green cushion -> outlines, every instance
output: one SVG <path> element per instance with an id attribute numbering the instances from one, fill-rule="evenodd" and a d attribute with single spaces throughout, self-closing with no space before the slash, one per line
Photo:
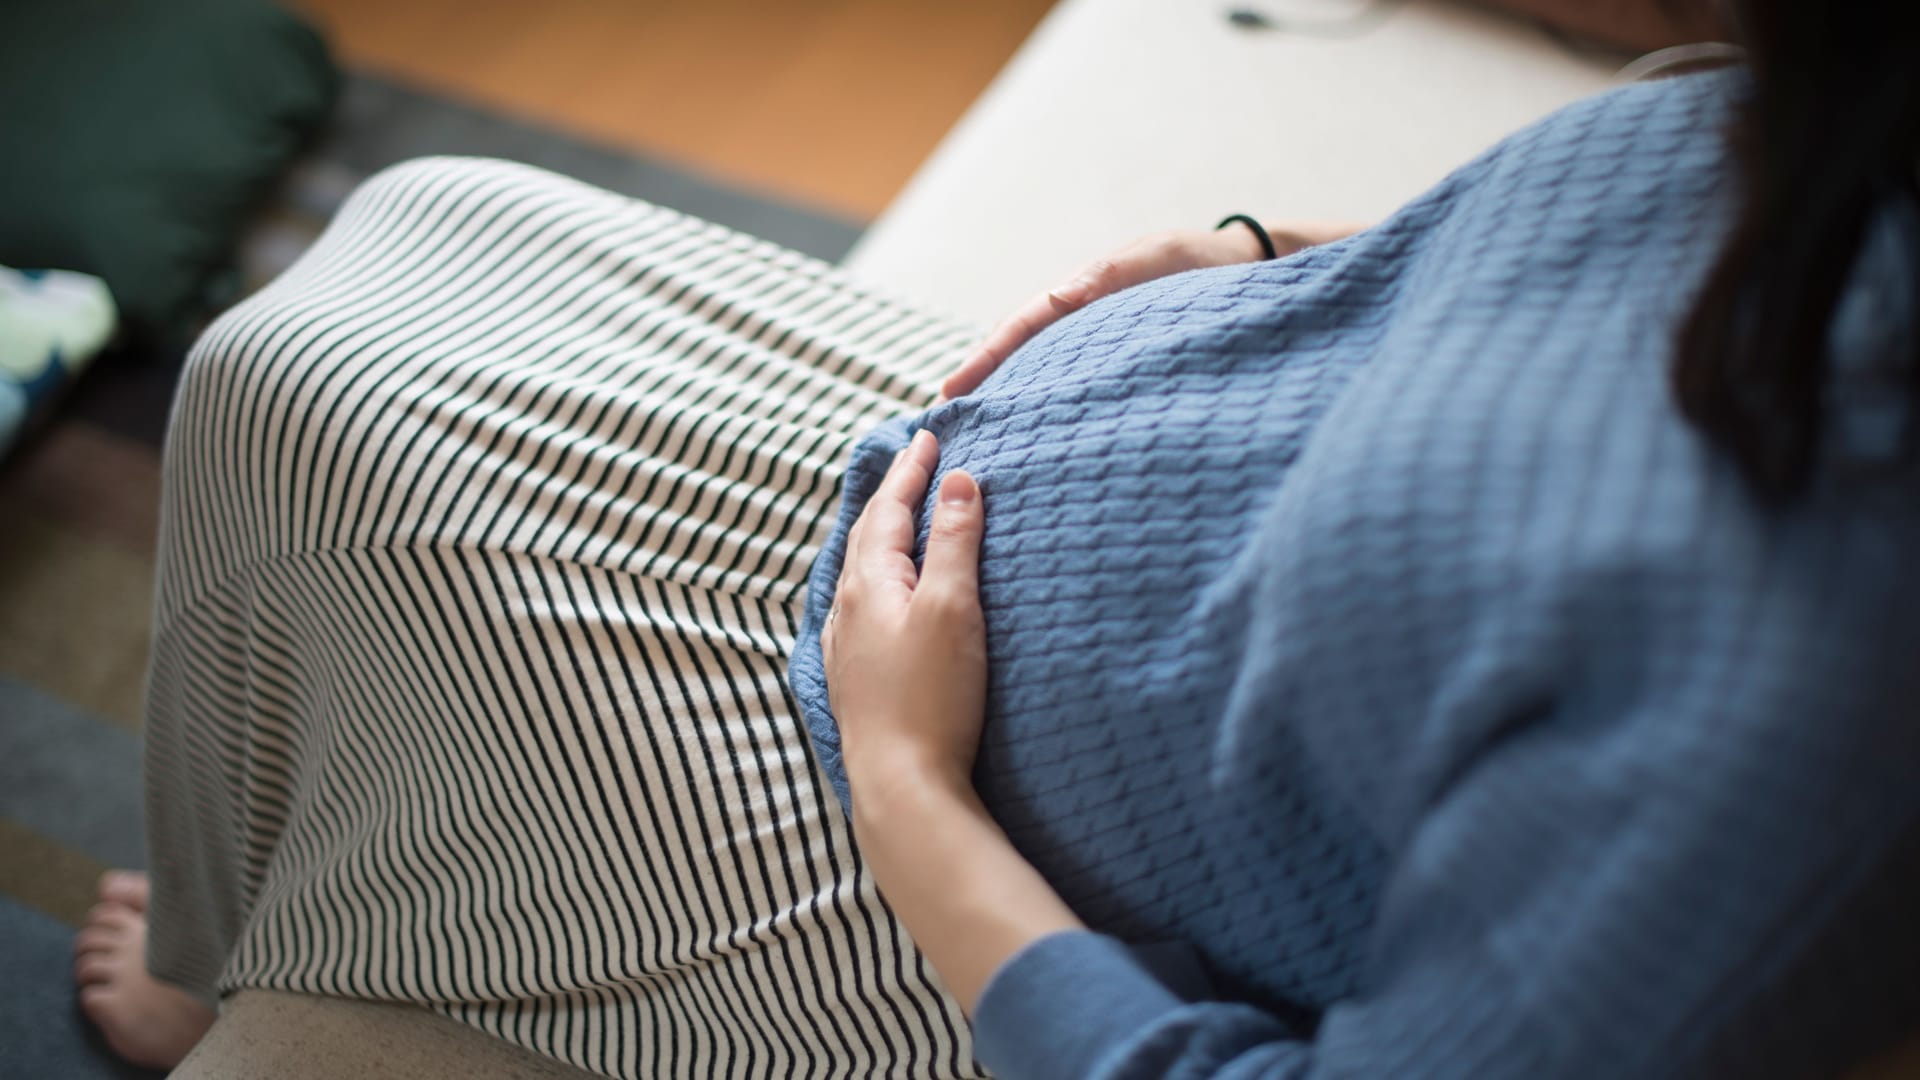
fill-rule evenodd
<path id="1" fill-rule="evenodd" d="M 260 0 L 0 0 L 0 211 L 0 264 L 82 271 L 106 279 L 129 330 L 147 336 L 183 333 L 204 310 L 212 281 L 225 265 L 240 225 L 299 147 L 326 120 L 339 80 L 320 36 L 290 13 Z"/>

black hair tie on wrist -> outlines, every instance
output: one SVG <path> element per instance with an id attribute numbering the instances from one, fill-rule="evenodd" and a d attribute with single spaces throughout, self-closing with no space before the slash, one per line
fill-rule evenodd
<path id="1" fill-rule="evenodd" d="M 1249 215 L 1236 213 L 1223 218 L 1215 227 L 1216 231 L 1235 223 L 1243 224 L 1252 231 L 1258 240 L 1264 253 L 1264 259 L 1271 260 L 1278 257 L 1277 249 L 1266 229 L 1255 219 Z"/>

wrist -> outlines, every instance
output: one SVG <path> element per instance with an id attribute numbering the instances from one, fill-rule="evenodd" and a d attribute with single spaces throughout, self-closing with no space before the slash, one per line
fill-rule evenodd
<path id="1" fill-rule="evenodd" d="M 924 754 L 907 752 L 885 754 L 870 752 L 862 756 L 848 755 L 845 760 L 853 804 L 852 818 L 856 834 L 871 837 L 896 833 L 911 835 L 941 821 L 987 813 L 973 787 L 970 775 L 951 765 L 929 762 Z"/>
<path id="2" fill-rule="evenodd" d="M 994 971 L 1033 941 L 1054 932 L 1082 928 L 1082 923 L 1013 845 L 969 784 L 954 785 L 938 772 L 919 784 L 920 775 L 904 772 L 853 797 L 853 830 L 858 850 L 878 889 L 965 1010 L 971 1010 Z"/>
<path id="3" fill-rule="evenodd" d="M 1223 219 L 1216 227 L 1215 232 L 1235 238 L 1231 241 L 1244 257 L 1241 261 L 1260 261 L 1277 257 L 1282 253 L 1275 248 L 1267 228 L 1251 216 L 1243 214 L 1233 214 Z"/>
<path id="4" fill-rule="evenodd" d="M 1268 229 L 1269 235 L 1281 257 L 1309 248 L 1338 241 L 1361 231 L 1367 227 L 1364 223 L 1335 221 L 1289 221 L 1273 224 Z"/>
<path id="5" fill-rule="evenodd" d="M 874 738 L 870 736 L 843 748 L 843 759 L 849 785 L 857 796 L 866 793 L 875 798 L 897 798 L 909 792 L 937 791 L 956 795 L 962 792 L 971 793 L 971 759 L 959 760 L 922 740 L 910 738 Z M 885 730 L 898 730 L 908 725 L 862 725 Z"/>

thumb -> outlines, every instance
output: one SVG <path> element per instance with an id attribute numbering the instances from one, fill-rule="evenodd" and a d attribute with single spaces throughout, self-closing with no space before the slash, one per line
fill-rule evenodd
<path id="1" fill-rule="evenodd" d="M 931 588 L 952 598 L 977 601 L 979 552 L 984 528 L 984 512 L 981 494 L 975 480 L 965 471 L 955 470 L 946 476 L 940 486 L 931 524 L 919 585 L 921 589 Z"/>

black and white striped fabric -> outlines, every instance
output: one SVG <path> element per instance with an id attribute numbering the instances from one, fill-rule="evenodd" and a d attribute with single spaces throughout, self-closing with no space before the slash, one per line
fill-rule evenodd
<path id="1" fill-rule="evenodd" d="M 153 970 L 208 995 L 255 987 L 420 1004 L 585 1069 L 620 1077 L 977 1076 L 964 1019 L 878 897 L 793 709 L 783 680 L 807 570 L 830 519 L 849 441 L 882 418 L 925 405 L 971 333 L 856 289 L 823 264 L 709 224 L 518 165 L 442 158 L 391 169 L 360 189 L 318 245 L 281 279 L 214 325 L 193 352 L 170 437 L 148 733 Z"/>

